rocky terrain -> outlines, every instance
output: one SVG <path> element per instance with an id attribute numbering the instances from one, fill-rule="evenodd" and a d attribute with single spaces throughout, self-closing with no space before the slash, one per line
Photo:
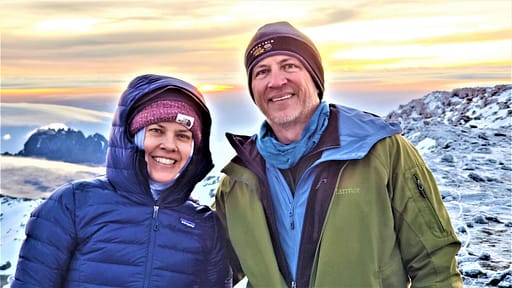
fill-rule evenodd
<path id="1" fill-rule="evenodd" d="M 512 84 L 486 88 L 471 88 L 457 89 L 450 92 L 433 92 L 420 99 L 414 100 L 390 113 L 386 118 L 401 121 L 405 137 L 416 145 L 436 177 L 445 203 L 452 218 L 452 222 L 463 245 L 458 257 L 459 268 L 463 275 L 465 287 L 512 287 L 512 167 L 511 159 L 512 97 Z"/>

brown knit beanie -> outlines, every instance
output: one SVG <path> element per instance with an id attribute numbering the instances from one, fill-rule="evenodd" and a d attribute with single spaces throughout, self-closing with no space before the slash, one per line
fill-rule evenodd
<path id="1" fill-rule="evenodd" d="M 252 98 L 254 99 L 252 88 L 252 70 L 255 65 L 263 59 L 270 56 L 281 54 L 289 55 L 298 58 L 305 67 L 311 76 L 318 90 L 318 97 L 322 100 L 324 89 L 324 72 L 319 52 L 313 42 L 304 34 L 298 30 L 289 23 L 284 21 L 267 24 L 259 28 L 251 40 L 245 52 L 245 65 L 248 77 L 249 90 Z"/>
<path id="2" fill-rule="evenodd" d="M 152 124 L 163 122 L 176 122 L 183 125 L 192 132 L 194 140 L 198 144 L 201 140 L 201 125 L 199 116 L 191 103 L 181 96 L 179 90 L 168 89 L 153 97 L 142 105 L 135 114 L 130 124 L 130 133 L 133 135 L 139 130 Z"/>

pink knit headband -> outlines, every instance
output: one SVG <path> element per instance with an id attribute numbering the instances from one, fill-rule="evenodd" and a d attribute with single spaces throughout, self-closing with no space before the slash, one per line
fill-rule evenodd
<path id="1" fill-rule="evenodd" d="M 195 142 L 200 142 L 201 138 L 201 127 L 198 116 L 193 108 L 188 104 L 175 99 L 171 101 L 167 100 L 161 100 L 150 104 L 137 113 L 133 119 L 130 126 L 130 133 L 133 135 L 139 130 L 152 124 L 163 122 L 178 122 L 184 126 L 192 132 Z"/>

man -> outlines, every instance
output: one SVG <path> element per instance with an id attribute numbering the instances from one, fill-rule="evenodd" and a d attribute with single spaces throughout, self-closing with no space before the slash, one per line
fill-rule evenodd
<path id="1" fill-rule="evenodd" d="M 405 287 L 410 284 L 414 287 L 462 287 L 461 277 L 457 269 L 455 256 L 461 245 L 454 232 L 433 176 L 415 148 L 401 136 L 399 124 L 387 123 L 378 117 L 339 105 L 327 104 L 322 100 L 324 89 L 324 75 L 320 56 L 313 42 L 305 35 L 286 22 L 266 24 L 258 30 L 247 47 L 245 58 L 250 93 L 256 105 L 266 118 L 259 133 L 253 137 L 227 134 L 228 139 L 237 154 L 223 170 L 224 176 L 217 191 L 215 206 L 225 227 L 233 249 L 232 264 L 236 279 L 247 275 L 248 287 Z"/>

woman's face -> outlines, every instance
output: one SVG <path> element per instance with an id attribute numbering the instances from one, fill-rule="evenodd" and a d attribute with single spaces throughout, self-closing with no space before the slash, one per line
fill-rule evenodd
<path id="1" fill-rule="evenodd" d="M 160 122 L 146 127 L 145 137 L 144 142 L 145 160 L 147 164 L 149 174 L 153 181 L 164 183 L 174 180 L 177 175 L 187 162 L 191 154 L 191 150 L 193 145 L 193 139 L 192 132 L 182 125 L 175 122 Z"/>

